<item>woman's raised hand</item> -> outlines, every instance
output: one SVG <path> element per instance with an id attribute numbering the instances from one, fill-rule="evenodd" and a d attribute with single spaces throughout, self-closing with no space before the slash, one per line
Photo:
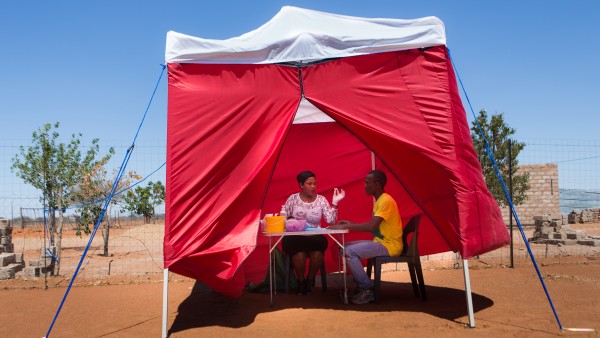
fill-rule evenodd
<path id="1" fill-rule="evenodd" d="M 334 191 L 332 201 L 333 206 L 337 206 L 340 200 L 341 201 L 345 196 L 345 191 L 342 189 L 334 188 Z"/>

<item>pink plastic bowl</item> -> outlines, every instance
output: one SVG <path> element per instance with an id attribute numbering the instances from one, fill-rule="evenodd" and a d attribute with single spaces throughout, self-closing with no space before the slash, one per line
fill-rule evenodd
<path id="1" fill-rule="evenodd" d="M 287 231 L 289 232 L 304 231 L 306 226 L 306 220 L 288 219 L 285 224 L 286 230 Z"/>

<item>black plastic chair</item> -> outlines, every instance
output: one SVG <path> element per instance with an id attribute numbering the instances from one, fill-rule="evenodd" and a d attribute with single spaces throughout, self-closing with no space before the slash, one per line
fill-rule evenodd
<path id="1" fill-rule="evenodd" d="M 375 302 L 380 302 L 381 272 L 381 264 L 392 262 L 396 262 L 407 263 L 415 298 L 420 296 L 424 301 L 427 300 L 418 247 L 418 229 L 421 215 L 414 215 L 409 221 L 404 228 L 402 237 L 403 245 L 402 253 L 398 257 L 380 256 L 374 257 L 367 260 L 367 275 L 371 276 L 372 267 L 375 266 L 374 281 L 374 292 Z M 411 233 L 413 234 L 409 245 L 407 242 L 408 236 Z"/>
<path id="2" fill-rule="evenodd" d="M 284 265 L 285 273 L 285 292 L 289 294 L 290 288 L 290 278 L 293 274 L 293 266 L 291 263 L 291 258 L 289 255 L 285 255 Z M 323 293 L 327 293 L 327 275 L 325 265 L 325 259 L 319 269 L 321 275 L 321 286 Z M 316 285 L 312 285 L 313 287 Z"/>

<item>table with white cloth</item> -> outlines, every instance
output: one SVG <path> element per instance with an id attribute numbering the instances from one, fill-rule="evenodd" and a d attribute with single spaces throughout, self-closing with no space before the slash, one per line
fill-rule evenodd
<path id="1" fill-rule="evenodd" d="M 346 271 L 345 250 L 345 241 L 344 236 L 349 230 L 336 230 L 324 228 L 317 229 L 319 230 L 314 230 L 291 232 L 263 232 L 264 236 L 268 237 L 269 241 L 269 278 L 270 300 L 271 307 L 273 303 L 274 288 L 273 284 L 276 283 L 274 274 L 275 272 L 275 263 L 272 257 L 272 252 L 282 240 L 286 236 L 304 236 L 327 235 L 336 243 L 342 253 L 338 258 L 338 266 L 341 259 L 343 286 L 343 300 L 345 304 L 348 304 L 346 281 Z"/>

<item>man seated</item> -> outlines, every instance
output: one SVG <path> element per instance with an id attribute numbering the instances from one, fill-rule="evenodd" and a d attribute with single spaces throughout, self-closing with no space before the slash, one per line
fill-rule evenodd
<path id="1" fill-rule="evenodd" d="M 346 262 L 348 269 L 352 272 L 353 278 L 357 286 L 357 292 L 349 298 L 352 304 L 365 304 L 375 300 L 370 278 L 366 273 L 360 260 L 380 256 L 399 256 L 402 251 L 402 223 L 396 202 L 384 189 L 387 182 L 385 172 L 378 170 L 373 170 L 366 175 L 365 182 L 365 190 L 368 195 L 372 195 L 376 201 L 373 208 L 373 215 L 371 221 L 366 223 L 355 223 L 348 221 L 341 221 L 337 224 L 327 227 L 331 229 L 346 229 L 352 231 L 372 232 L 373 240 L 350 242 L 345 247 Z"/>

